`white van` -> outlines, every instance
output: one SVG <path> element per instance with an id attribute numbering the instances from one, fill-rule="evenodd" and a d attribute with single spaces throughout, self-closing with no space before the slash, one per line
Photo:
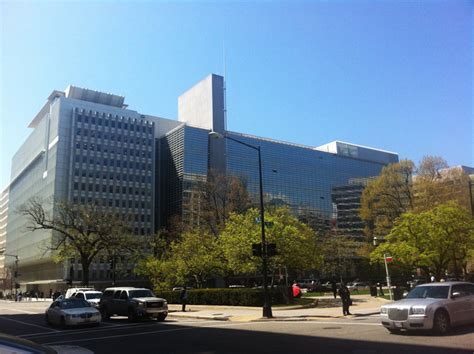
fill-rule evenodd
<path id="1" fill-rule="evenodd" d="M 92 291 L 96 289 L 89 287 L 84 287 L 82 288 L 71 288 L 67 289 L 65 296 L 66 299 L 69 298 L 75 293 L 79 291 Z"/>

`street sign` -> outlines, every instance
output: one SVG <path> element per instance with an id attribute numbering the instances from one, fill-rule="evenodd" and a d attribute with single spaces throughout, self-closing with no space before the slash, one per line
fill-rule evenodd
<path id="1" fill-rule="evenodd" d="M 393 261 L 393 257 L 391 256 L 386 256 L 385 258 L 386 262 L 392 262 Z"/>

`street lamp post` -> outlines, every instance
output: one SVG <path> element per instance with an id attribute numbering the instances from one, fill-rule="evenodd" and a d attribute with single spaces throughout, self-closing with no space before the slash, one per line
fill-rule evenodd
<path id="1" fill-rule="evenodd" d="M 263 313 L 263 317 L 269 318 L 273 317 L 272 314 L 271 303 L 269 294 L 268 289 L 267 266 L 267 247 L 265 235 L 264 203 L 263 200 L 263 184 L 262 171 L 261 154 L 261 150 L 260 146 L 256 146 L 246 143 L 234 138 L 227 135 L 212 131 L 209 134 L 210 137 L 223 139 L 222 138 L 230 140 L 255 150 L 258 152 L 259 178 L 260 209 L 261 236 L 262 246 L 262 258 L 263 284 L 264 296 Z"/>

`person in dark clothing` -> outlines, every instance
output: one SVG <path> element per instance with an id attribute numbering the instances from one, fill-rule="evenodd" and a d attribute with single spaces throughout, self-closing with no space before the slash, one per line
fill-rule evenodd
<path id="1" fill-rule="evenodd" d="M 346 315 L 351 315 L 351 313 L 349 311 L 349 307 L 351 303 L 350 294 L 350 293 L 347 287 L 344 283 L 341 283 L 338 293 L 342 301 L 343 313 L 344 317 Z"/>
<path id="2" fill-rule="evenodd" d="M 337 297 L 337 286 L 335 281 L 334 280 L 331 282 L 332 290 L 334 298 L 335 300 Z"/>
<path id="3" fill-rule="evenodd" d="M 180 296 L 180 300 L 182 304 L 182 312 L 183 312 L 187 311 L 184 309 L 186 308 L 187 296 L 188 296 L 186 287 L 185 285 L 181 291 Z"/>

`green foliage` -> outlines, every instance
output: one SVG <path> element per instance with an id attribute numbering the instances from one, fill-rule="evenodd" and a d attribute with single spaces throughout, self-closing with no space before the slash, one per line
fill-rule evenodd
<path id="1" fill-rule="evenodd" d="M 187 304 L 212 305 L 250 306 L 263 306 L 263 294 L 262 289 L 239 289 L 217 288 L 215 289 L 198 289 L 188 290 L 188 295 Z M 283 293 L 288 289 L 274 288 L 269 288 L 272 304 L 281 304 L 286 303 L 286 298 Z M 156 293 L 157 295 L 166 299 L 168 303 L 177 304 L 181 302 L 179 297 L 180 293 L 179 291 L 161 291 L 157 288 Z"/>
<path id="2" fill-rule="evenodd" d="M 413 172 L 415 167 L 412 161 L 407 160 L 403 160 L 398 163 L 391 164 L 383 168 L 380 176 L 369 182 L 362 195 L 361 202 L 360 217 L 366 222 L 366 234 L 370 237 L 377 235 L 386 235 L 390 230 L 398 217 L 412 208 L 412 198 L 413 200 L 411 180 Z"/>
<path id="3" fill-rule="evenodd" d="M 280 267 L 287 267 L 291 269 L 301 270 L 319 267 L 321 260 L 320 250 L 317 246 L 315 232 L 291 214 L 287 207 L 266 210 L 265 221 L 273 226 L 266 226 L 266 242 L 275 243 L 278 254 L 274 257 L 269 258 L 269 271 L 274 270 Z M 255 221 L 260 217 L 259 209 L 250 209 L 244 214 L 231 214 L 225 228 L 219 237 L 219 243 L 228 268 L 235 273 L 246 274 L 256 272 L 261 265 L 261 258 L 251 256 L 252 243 L 261 243 L 261 224 Z"/>
<path id="4" fill-rule="evenodd" d="M 428 273 L 433 273 L 438 279 L 444 276 L 444 272 L 451 266 L 457 271 L 472 255 L 474 247 L 474 220 L 465 210 L 454 203 L 446 203 L 427 211 L 418 213 L 409 212 L 402 215 L 395 223 L 394 227 L 386 238 L 386 242 L 378 247 L 371 255 L 372 262 L 383 261 L 383 254 L 387 253 L 395 257 L 395 262 L 413 268 L 422 268 Z"/>

